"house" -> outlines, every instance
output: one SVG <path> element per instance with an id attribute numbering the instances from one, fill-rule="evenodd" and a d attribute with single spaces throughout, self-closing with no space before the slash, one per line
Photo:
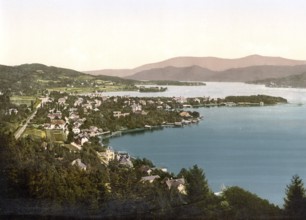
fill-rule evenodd
<path id="1" fill-rule="evenodd" d="M 143 110 L 142 112 L 141 110 L 141 115 L 145 115 L 144 116 L 148 114 L 148 112 L 147 112 Z"/>
<path id="2" fill-rule="evenodd" d="M 152 171 L 153 171 L 150 167 L 146 165 L 142 165 L 139 169 L 140 172 L 145 173 L 149 175 L 151 175 Z"/>
<path id="3" fill-rule="evenodd" d="M 97 108 L 101 106 L 102 102 L 101 100 L 95 99 L 95 108 Z"/>
<path id="4" fill-rule="evenodd" d="M 190 116 L 189 112 L 183 111 L 179 113 L 181 117 L 190 117 Z"/>
<path id="5" fill-rule="evenodd" d="M 82 97 L 81 99 L 80 96 L 74 103 L 75 108 L 76 106 L 80 106 L 83 102 L 84 101 Z"/>
<path id="6" fill-rule="evenodd" d="M 43 126 L 44 129 L 51 129 L 51 124 L 49 123 L 44 123 Z"/>
<path id="7" fill-rule="evenodd" d="M 165 106 L 166 111 L 167 110 L 170 110 L 171 108 L 172 107 L 167 104 Z"/>
<path id="8" fill-rule="evenodd" d="M 232 107 L 232 106 L 236 106 L 237 104 L 233 102 L 225 102 L 225 106 Z"/>
<path id="9" fill-rule="evenodd" d="M 74 167 L 74 165 L 78 166 L 81 170 L 86 170 L 87 168 L 87 166 L 80 160 L 82 159 L 77 158 L 79 159 L 77 159 L 73 161 L 72 161 L 71 165 L 73 165 Z"/>
<path id="10" fill-rule="evenodd" d="M 135 104 L 131 105 L 132 111 L 133 113 L 137 112 L 141 112 L 142 110 L 142 106 L 138 104 L 133 103 Z"/>
<path id="11" fill-rule="evenodd" d="M 109 162 L 115 159 L 115 153 L 112 149 L 108 147 L 105 151 L 106 152 L 97 152 L 97 154 L 102 163 L 106 164 L 107 166 L 109 163 Z"/>
<path id="12" fill-rule="evenodd" d="M 62 113 L 59 111 L 58 111 L 54 113 L 50 113 L 46 116 L 52 120 L 54 119 L 58 119 L 62 118 Z"/>
<path id="13" fill-rule="evenodd" d="M 83 137 L 80 139 L 81 145 L 82 146 L 87 142 L 90 140 L 86 137 Z"/>
<path id="14" fill-rule="evenodd" d="M 175 101 L 182 104 L 187 102 L 187 99 L 183 97 L 177 97 L 173 99 L 175 100 Z"/>
<path id="15" fill-rule="evenodd" d="M 59 105 L 65 105 L 67 97 L 62 97 L 64 98 L 59 98 L 58 101 Z"/>
<path id="16" fill-rule="evenodd" d="M 182 127 L 183 125 L 183 123 L 181 122 L 174 122 L 174 126 L 178 127 Z"/>
<path id="17" fill-rule="evenodd" d="M 70 119 L 73 121 L 77 121 L 75 120 L 79 119 L 79 115 L 75 113 L 71 113 L 69 116 L 69 120 Z"/>
<path id="18" fill-rule="evenodd" d="M 193 101 L 198 103 L 199 105 L 201 102 L 202 101 L 198 98 L 194 98 Z"/>
<path id="19" fill-rule="evenodd" d="M 114 111 L 113 113 L 113 117 L 118 117 L 116 118 L 123 117 L 130 115 L 130 113 L 121 113 L 121 111 Z"/>
<path id="20" fill-rule="evenodd" d="M 77 127 L 73 127 L 72 131 L 74 134 L 78 134 L 82 131 Z"/>
<path id="21" fill-rule="evenodd" d="M 82 107 L 88 109 L 92 110 L 93 108 L 92 104 L 90 103 L 85 103 L 87 104 L 83 104 Z"/>
<path id="22" fill-rule="evenodd" d="M 129 167 L 133 167 L 133 165 L 131 161 L 131 158 L 129 154 L 125 152 L 118 152 L 116 156 L 116 158 L 119 162 L 119 164 L 125 166 Z"/>
<path id="23" fill-rule="evenodd" d="M 19 113 L 18 112 L 18 110 L 16 108 L 13 108 L 9 109 L 8 114 L 10 115 Z"/>
<path id="24" fill-rule="evenodd" d="M 119 118 L 121 115 L 121 111 L 113 111 L 113 117 L 115 117 Z"/>
<path id="25" fill-rule="evenodd" d="M 139 103 L 144 106 L 146 106 L 146 101 L 144 100 L 139 100 Z"/>
<path id="26" fill-rule="evenodd" d="M 61 130 L 65 129 L 66 123 L 64 120 L 60 120 L 54 119 L 55 120 L 51 120 L 51 124 L 50 129 L 63 129 Z"/>
<path id="27" fill-rule="evenodd" d="M 169 191 L 172 188 L 176 188 L 179 192 L 186 195 L 187 194 L 185 184 L 185 179 L 183 178 L 179 178 L 181 179 L 167 179 L 166 182 L 166 186 L 167 184 Z"/>
<path id="28" fill-rule="evenodd" d="M 77 112 L 78 110 L 79 109 L 72 107 L 74 108 L 69 108 L 69 113 Z"/>
<path id="29" fill-rule="evenodd" d="M 140 181 L 144 183 L 145 182 L 153 183 L 153 181 L 160 178 L 160 176 L 158 175 L 154 175 L 152 176 L 148 176 L 142 177 Z"/>
<path id="30" fill-rule="evenodd" d="M 95 133 L 98 132 L 98 127 L 94 126 L 90 126 L 89 129 L 90 131 Z"/>

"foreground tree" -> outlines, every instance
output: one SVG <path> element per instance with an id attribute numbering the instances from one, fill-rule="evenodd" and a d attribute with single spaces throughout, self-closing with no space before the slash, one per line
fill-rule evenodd
<path id="1" fill-rule="evenodd" d="M 196 165 L 193 166 L 193 167 L 188 170 L 184 169 L 180 170 L 179 176 L 185 178 L 186 182 L 187 182 L 186 186 L 188 198 L 189 198 L 191 202 L 206 201 L 212 194 L 209 189 L 207 181 L 205 177 L 204 171 Z"/>
<path id="2" fill-rule="evenodd" d="M 291 181 L 290 185 L 287 185 L 286 192 L 286 196 L 284 199 L 285 203 L 284 205 L 284 209 L 286 216 L 291 217 L 295 219 L 305 219 L 306 217 L 306 207 L 305 190 L 304 185 L 302 180 L 298 175 L 294 175 L 291 180 Z"/>
<path id="3" fill-rule="evenodd" d="M 281 212 L 278 207 L 259 197 L 255 194 L 249 192 L 237 186 L 226 188 L 223 192 L 221 198 L 220 196 L 221 201 L 221 205 L 222 215 L 221 219 L 281 219 Z"/>

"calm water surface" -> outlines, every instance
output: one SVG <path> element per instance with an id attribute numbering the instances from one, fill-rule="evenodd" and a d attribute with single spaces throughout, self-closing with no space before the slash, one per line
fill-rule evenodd
<path id="1" fill-rule="evenodd" d="M 239 83 L 212 83 L 211 88 L 205 87 L 174 87 L 169 89 L 167 96 L 176 96 L 180 95 L 188 97 L 197 96 L 223 97 L 227 95 L 240 95 L 263 94 L 282 96 L 288 99 L 292 104 L 258 107 L 227 107 L 201 108 L 197 109 L 205 118 L 199 124 L 182 128 L 167 128 L 157 131 L 124 136 L 111 139 L 111 144 L 115 150 L 124 150 L 136 157 L 145 157 L 150 159 L 158 166 L 167 167 L 170 172 L 178 173 L 182 167 L 188 168 L 196 164 L 204 169 L 206 176 L 213 191 L 219 191 L 222 184 L 229 186 L 238 185 L 278 205 L 282 205 L 286 185 L 290 183 L 291 176 L 298 173 L 306 182 L 306 104 L 306 90 L 300 89 L 274 89 Z M 174 95 L 175 91 L 179 95 Z M 156 94 L 151 95 L 160 96 Z"/>

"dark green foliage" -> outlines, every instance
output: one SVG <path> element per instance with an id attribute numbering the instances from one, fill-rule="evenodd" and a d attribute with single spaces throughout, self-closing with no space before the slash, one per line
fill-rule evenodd
<path id="1" fill-rule="evenodd" d="M 290 185 L 287 185 L 286 192 L 286 196 L 284 199 L 285 203 L 284 206 L 284 210 L 286 215 L 292 218 L 301 219 L 305 219 L 306 217 L 306 203 L 305 190 L 304 185 L 301 178 L 297 175 L 294 175 L 291 180 L 291 181 Z"/>
<path id="2" fill-rule="evenodd" d="M 152 167 L 154 166 L 151 160 L 150 160 L 146 158 L 140 159 L 141 158 L 137 158 L 133 160 L 133 164 L 135 168 L 140 168 L 138 167 L 145 166 Z"/>
<path id="3" fill-rule="evenodd" d="M 70 143 L 74 141 L 74 135 L 72 130 L 72 126 L 69 124 L 68 128 L 69 134 L 68 132 L 66 143 Z"/>
<path id="4" fill-rule="evenodd" d="M 223 100 L 226 102 L 232 102 L 237 103 L 241 102 L 258 103 L 262 102 L 265 104 L 272 104 L 283 103 L 287 103 L 287 100 L 281 97 L 275 97 L 264 95 L 252 95 L 250 96 L 228 96 Z"/>
<path id="5" fill-rule="evenodd" d="M 56 145 L 52 150 L 46 150 L 42 147 L 42 143 L 38 141 L 33 141 L 29 138 L 21 140 L 17 142 L 13 139 L 8 139 L 2 136 L 1 139 L 1 153 L 2 168 L 7 178 L 9 195 L 7 193 L 7 197 L 18 198 L 22 197 L 40 200 L 50 200 L 58 204 L 81 205 L 88 207 L 97 206 L 98 203 L 106 193 L 104 185 L 108 180 L 108 174 L 98 161 L 97 163 L 97 158 L 90 155 L 90 150 L 80 155 L 71 153 L 64 148 Z M 75 159 L 80 156 L 87 166 L 91 166 L 99 169 L 92 169 L 90 173 L 83 171 L 77 167 L 70 164 Z"/>
<path id="6" fill-rule="evenodd" d="M 178 176 L 183 177 L 186 181 L 187 182 L 186 186 L 188 198 L 191 202 L 195 202 L 202 201 L 204 202 L 208 200 L 213 194 L 209 189 L 207 181 L 205 177 L 204 171 L 196 165 L 193 166 L 193 167 L 188 170 L 184 169 L 181 170 Z"/>
<path id="7" fill-rule="evenodd" d="M 253 194 L 238 187 L 231 187 L 225 190 L 221 197 L 216 197 L 210 190 L 203 170 L 196 165 L 188 169 L 182 169 L 178 176 L 157 170 L 152 171 L 152 175 L 159 175 L 160 179 L 156 180 L 152 183 L 139 181 L 141 177 L 146 175 L 139 169 L 145 166 L 152 168 L 153 164 L 149 159 L 134 159 L 134 168 L 123 167 L 115 160 L 110 162 L 109 166 L 102 165 L 97 157 L 94 147 L 100 140 L 92 139 L 93 145 L 85 144 L 80 152 L 73 153 L 59 145 L 45 147 L 45 143 L 29 138 L 23 138 L 17 141 L 10 135 L 0 134 L 0 164 L 1 168 L 0 177 L 1 188 L 0 193 L 0 214 L 14 213 L 19 215 L 30 214 L 41 216 L 48 215 L 54 216 L 61 215 L 84 217 L 95 217 L 99 218 L 109 216 L 116 218 L 195 219 L 282 219 L 281 210 L 275 206 Z M 298 176 L 294 176 L 291 183 L 287 188 L 285 203 L 285 219 L 305 219 L 304 213 L 305 192 L 302 181 Z M 181 178 L 185 178 L 187 195 L 181 193 L 175 188 L 169 189 L 165 183 L 167 178 Z M 72 166 L 71 162 L 79 157 L 88 169 L 82 170 L 76 166 Z"/>
<path id="8" fill-rule="evenodd" d="M 139 88 L 139 92 L 163 92 L 167 90 L 167 87 L 143 87 L 143 86 Z"/>
<path id="9" fill-rule="evenodd" d="M 221 208 L 223 212 L 223 219 L 239 219 L 243 220 L 252 219 L 281 219 L 282 217 L 281 212 L 279 208 L 271 204 L 266 200 L 261 199 L 256 195 L 249 192 L 239 187 L 230 187 L 223 191 L 222 198 L 220 202 Z"/>

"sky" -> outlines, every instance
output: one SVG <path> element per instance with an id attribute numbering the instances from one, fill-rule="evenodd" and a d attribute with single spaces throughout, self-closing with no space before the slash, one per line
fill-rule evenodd
<path id="1" fill-rule="evenodd" d="M 183 56 L 237 58 L 255 54 L 270 56 L 279 56 L 293 59 L 306 60 L 306 0 L 301 0 L 0 0 L 0 65 L 18 65 L 26 63 L 42 63 L 46 65 L 69 68 L 81 71 L 103 69 L 134 68 L 141 65 L 161 61 L 172 57 Z"/>

